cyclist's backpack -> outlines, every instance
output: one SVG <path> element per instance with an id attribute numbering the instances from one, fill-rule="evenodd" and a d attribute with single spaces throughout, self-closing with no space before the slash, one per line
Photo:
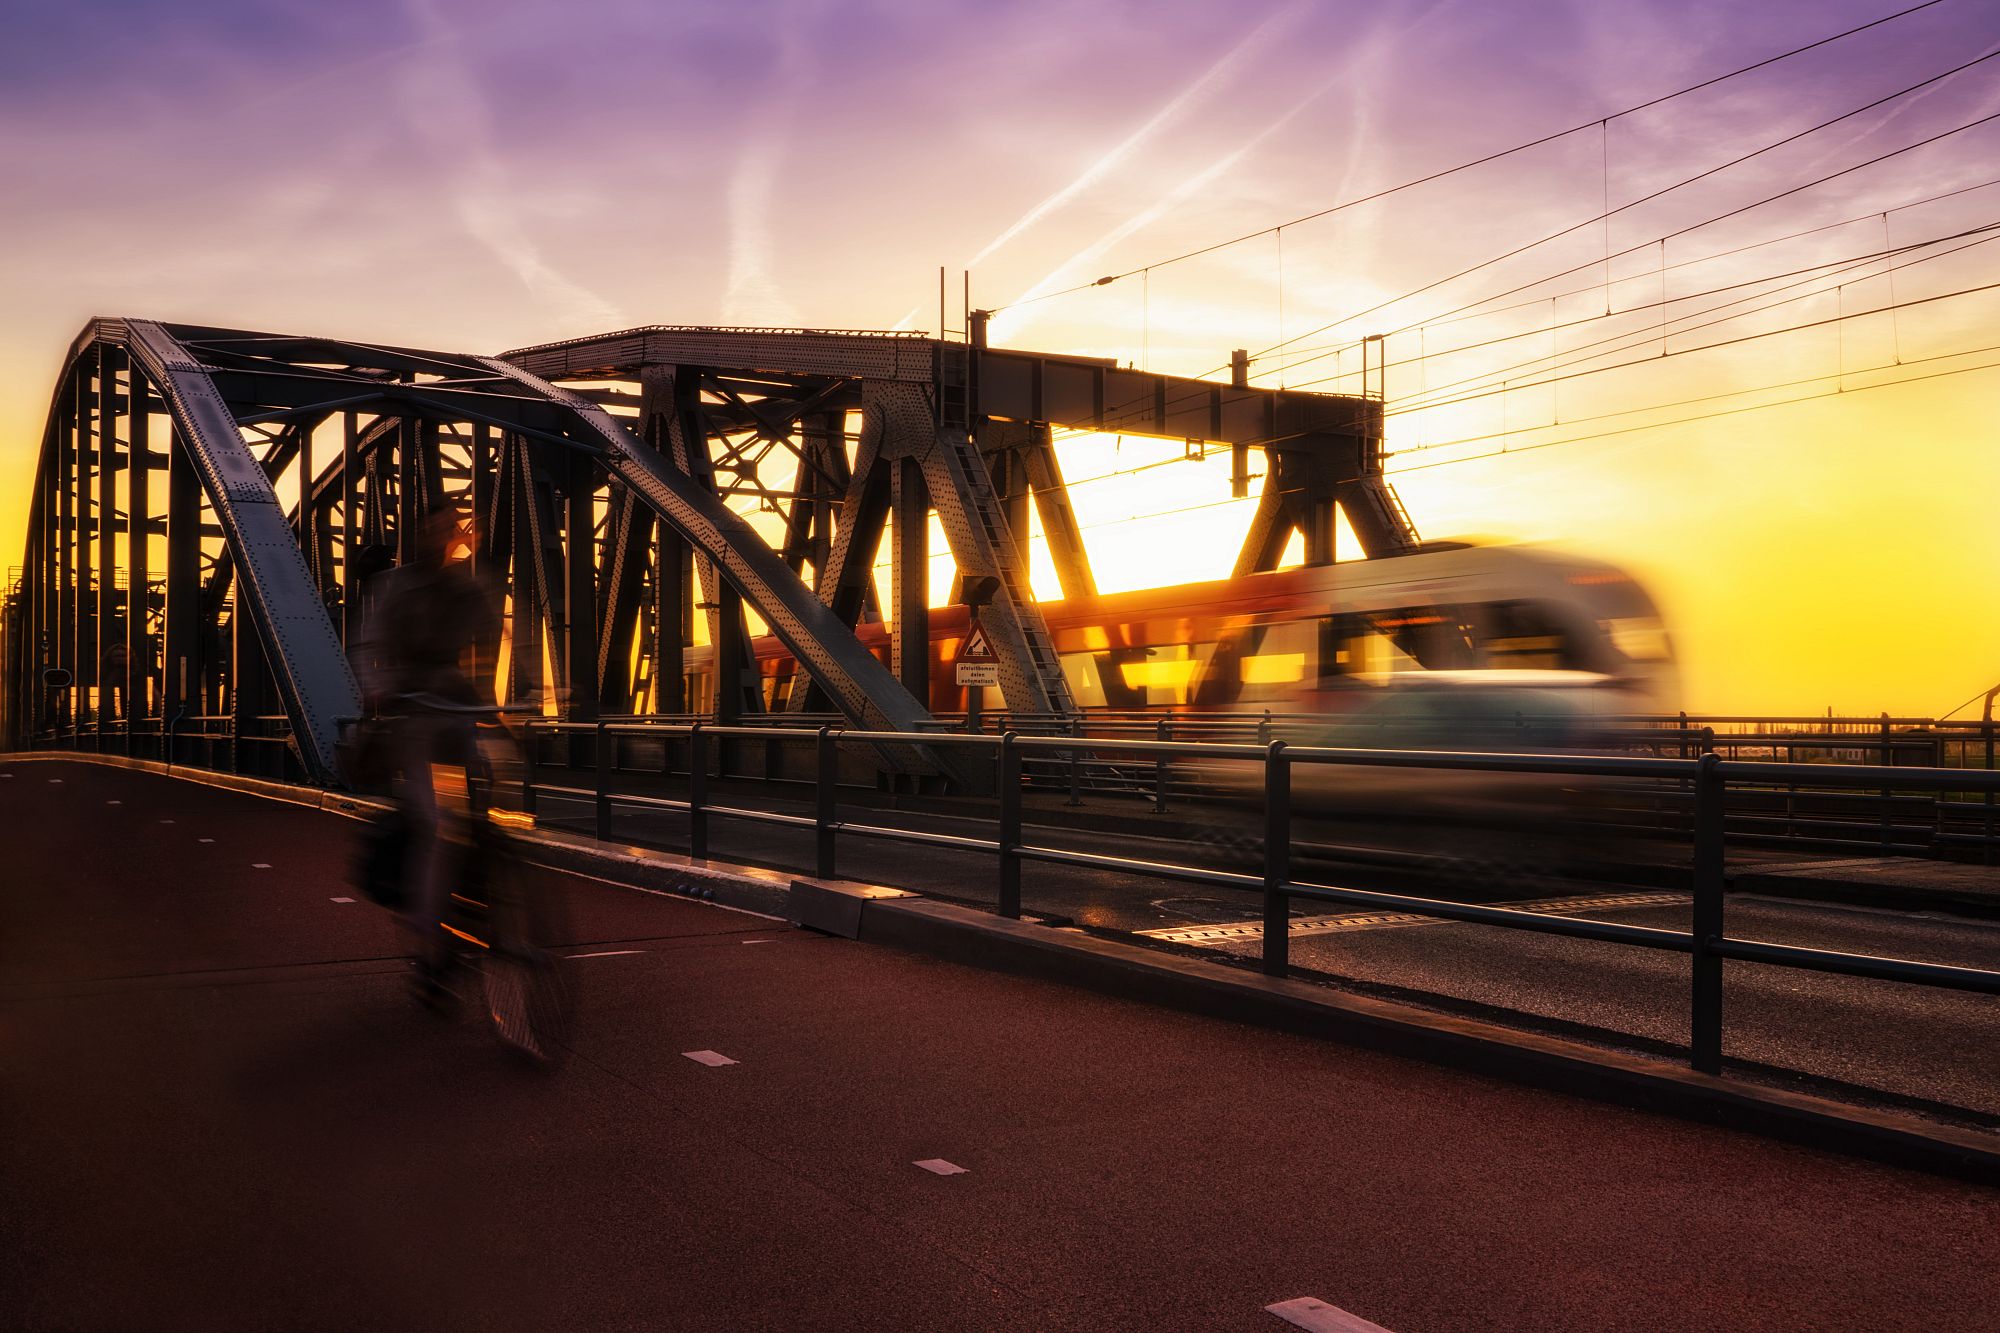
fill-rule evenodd
<path id="1" fill-rule="evenodd" d="M 354 877 L 367 897 L 385 908 L 401 911 L 407 899 L 410 839 L 409 822 L 401 810 L 390 810 L 367 822 L 358 843 Z"/>

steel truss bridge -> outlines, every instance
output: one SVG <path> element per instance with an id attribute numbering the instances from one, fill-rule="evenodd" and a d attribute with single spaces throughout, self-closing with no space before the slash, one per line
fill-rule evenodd
<path id="1" fill-rule="evenodd" d="M 995 589 L 983 619 L 997 650 L 1004 702 L 1017 715 L 1070 715 L 1076 709 L 1028 584 L 1028 505 L 1036 505 L 1066 596 L 1094 593 L 1090 567 L 1051 441 L 1057 427 L 1152 435 L 1230 446 L 1244 494 L 1251 447 L 1267 455 L 1263 493 L 1236 571 L 1272 569 L 1295 532 L 1310 564 L 1331 562 L 1338 508 L 1370 557 L 1414 550 L 1418 538 L 1381 474 L 1381 402 L 1156 375 L 1101 361 L 880 332 L 653 326 L 486 356 L 128 319 L 95 319 L 75 338 L 55 386 L 33 485 L 25 557 L 5 600 L 4 728 L 8 745 L 84 747 L 173 760 L 184 736 L 236 771 L 339 784 L 339 730 L 361 707 L 345 648 L 358 632 L 366 577 L 408 556 L 425 515 L 454 507 L 479 516 L 474 564 L 505 593 L 504 629 L 475 648 L 477 670 L 505 701 L 545 701 L 564 722 L 647 712 L 735 724 L 771 708 L 832 713 L 873 732 L 920 732 L 930 723 L 928 517 L 936 513 L 958 569 Z M 752 616 L 781 640 L 805 677 L 766 691 L 750 647 Z M 892 649 L 886 665 L 860 641 L 856 625 L 886 618 Z M 886 537 L 893 575 L 890 607 L 879 607 L 872 572 Z M 689 647 L 710 644 L 709 687 L 690 691 Z M 883 750 L 905 768 L 942 762 L 928 748 Z"/>

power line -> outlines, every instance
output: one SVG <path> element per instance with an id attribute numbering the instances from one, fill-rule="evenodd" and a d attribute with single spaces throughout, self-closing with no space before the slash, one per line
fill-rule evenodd
<path id="1" fill-rule="evenodd" d="M 1434 441 L 1386 452 L 1384 457 L 1391 458 L 1446 449 L 1524 434 L 1649 412 L 1660 412 L 1697 404 L 1796 387 L 1802 385 L 1961 358 L 2000 350 L 1999 343 L 1903 361 L 1892 361 L 1825 374 L 1808 376 L 1710 394 L 1674 399 L 1666 402 L 1549 422 L 1545 425 L 1519 427 L 1499 432 L 1486 432 L 1444 441 Z M 1670 426 L 1676 422 L 1651 423 L 1656 427 Z"/>
<path id="2" fill-rule="evenodd" d="M 1979 365 L 1915 376 L 1907 376 L 1874 384 L 1801 395 L 1771 403 L 1753 405 L 1655 423 L 1496 450 L 1397 469 L 1396 475 L 1537 450 L 1563 444 L 1602 439 L 1732 416 L 1821 399 L 2000 368 L 1998 360 Z M 1982 351 L 2000 350 L 2000 344 L 1990 348 L 1975 349 L 1955 355 L 1975 355 Z"/>
<path id="3" fill-rule="evenodd" d="M 1713 288 L 1664 297 L 1609 312 L 1561 322 L 1425 353 L 1421 356 L 1383 362 L 1381 368 L 1385 371 L 1529 338 L 1538 337 L 1657 309 L 1662 312 L 1664 322 L 1680 322 L 1788 289 L 1783 287 L 1738 297 L 1705 310 L 1669 317 L 1663 315 L 1667 307 L 1748 287 L 1759 287 L 1804 275 L 1802 282 L 1791 284 L 1797 286 L 1828 276 L 1837 277 L 1880 261 L 1967 237 L 2000 230 L 2000 220 L 1925 240 L 1825 261 L 1814 265 L 1772 274 L 1766 274 Z M 1415 397 L 1421 397 L 1466 383 L 1509 375 L 1539 362 L 1556 359 L 1554 354 L 1511 366 L 1425 388 Z M 1663 326 L 1632 330 L 1608 338 L 1566 349 L 1565 356 L 1624 338 L 1650 339 L 1667 335 Z M 1291 385 L 1296 390 L 1343 377 L 1338 374 Z M 1912 262 L 1905 268 L 1959 251 L 1955 249 Z M 1738 319 L 1752 310 L 1728 317 Z M 1824 272 L 1829 269 L 1839 270 L 1830 276 Z M 1682 328 L 1674 333 L 1690 331 Z"/>
<path id="4" fill-rule="evenodd" d="M 1099 287 L 1133 276 L 1221 250 L 1401 192 L 1538 147 L 1707 88 L 1945 2 L 1926 0 L 1920 3 L 1848 29 L 1617 111 L 1406 182 L 1279 223 L 1086 283 L 995 308 L 995 312 Z"/>
<path id="5" fill-rule="evenodd" d="M 1837 221 L 1757 241 L 1666 265 L 1663 270 L 1654 270 L 1618 280 L 1624 282 L 1653 277 L 1662 271 L 1669 272 L 1710 263 L 1720 259 L 1806 237 L 1924 206 L 1960 195 L 2000 185 L 2000 176 L 1900 204 L 1873 210 Z M 1426 320 L 1419 324 L 1393 331 L 1388 336 L 1417 329 L 1432 330 L 1456 323 L 1486 318 L 1516 310 L 1538 308 L 1545 303 L 1599 290 L 1602 283 L 1593 282 L 1586 286 L 1576 287 L 1511 305 Z M 1297 354 L 1354 351 L 1361 345 L 1358 339 L 1334 345 L 1299 349 Z M 1634 309 L 1650 308 L 1655 302 L 1649 302 L 1644 306 L 1634 306 L 1595 317 L 1604 318 Z M 1581 267 L 1596 268 L 1606 261 L 1601 258 Z M 1655 239 L 1638 248 L 1659 244 Z M 1290 363 L 1294 367 L 1306 363 L 1301 360 Z M 1544 281 L 1551 281 L 1566 274 L 1554 275 Z M 1621 251 L 1615 258 L 1633 251 Z M 1435 355 L 1445 355 L 1455 348 Z"/>
<path id="6" fill-rule="evenodd" d="M 1549 282 L 1597 267 L 1611 258 L 1618 258 L 1658 246 L 1663 250 L 1667 242 L 1703 229 L 1718 222 L 1753 211 L 1763 206 L 1819 186 L 1937 142 L 1963 132 L 2000 119 L 2000 111 L 1964 123 L 1850 166 L 1831 172 L 1799 185 L 1791 187 L 1720 214 L 1714 215 L 1628 247 L 1614 254 L 1563 269 L 1531 280 L 1439 313 L 1428 320 L 1421 320 L 1387 331 L 1382 337 L 1390 337 L 1424 327 L 1433 320 L 1444 319 L 1465 314 L 1496 301 L 1533 289 Z M 1381 303 L 1369 309 L 1308 331 L 1286 341 L 1294 341 L 1314 335 L 1395 304 L 1421 292 L 1500 261 L 1496 259 L 1487 261 L 1436 283 Z M 1287 370 L 1318 360 L 1322 360 L 1354 344 L 1348 344 L 1310 356 L 1286 363 Z M 1198 378 L 1205 378 L 1228 368 L 1226 364 L 1204 371 Z M 2000 52 L 1994 52 L 1979 59 L 1991 59 Z M 1277 347 L 1265 349 L 1259 356 L 1266 355 Z M 1269 374 L 1269 371 L 1256 371 L 1253 375 Z M 1522 252 L 1518 250 L 1500 259 Z M 1324 383 L 1324 379 L 1307 383 Z M 1588 225 L 1593 219 L 1577 225 Z"/>
<path id="7" fill-rule="evenodd" d="M 1907 87 L 1628 202 L 1604 215 L 1588 218 L 1348 316 L 1344 316 L 1260 350 L 1253 359 L 1260 359 L 1289 345 L 1382 310 L 1522 254 L 1620 213 L 1678 190 L 1815 133 L 1999 56 L 1997 49 L 1947 71 Z M 1935 136 L 1751 204 L 1706 219 L 1696 226 L 1706 226 L 1878 162 L 2000 117 L 2000 113 L 1993 113 Z M 1567 270 L 1529 285 L 1536 285 L 1577 270 Z M 1594 267 L 1614 256 L 1604 256 L 1581 267 Z M 1689 227 L 1657 239 L 1664 240 L 1696 228 Z M 1642 245 L 1619 252 L 1627 255 Z M 1500 295 L 1511 295 L 1522 287 Z"/>
<path id="8" fill-rule="evenodd" d="M 1791 325 L 1778 329 L 1705 343 L 1695 347 L 1667 351 L 1641 358 L 1466 394 L 1458 397 L 1385 412 L 1385 416 L 1394 416 L 1458 405 L 1524 389 L 1543 387 L 1635 366 L 1654 365 L 1669 359 L 1837 324 L 1854 319 L 2000 289 L 1999 281 L 1908 301 Z"/>
<path id="9" fill-rule="evenodd" d="M 1488 395 L 1484 393 L 1449 399 L 1426 398 L 1458 387 L 1496 380 L 1510 381 L 1517 375 L 1533 373 L 1538 374 L 1589 361 L 1622 349 L 1608 348 L 1609 344 L 1625 341 L 1630 343 L 1649 342 L 1658 339 L 1664 344 L 1666 339 L 1746 318 L 1751 315 L 1827 294 L 1847 284 L 1829 286 L 1751 308 L 1721 315 L 1717 318 L 1669 330 L 1663 324 L 1652 328 L 1631 330 L 1576 347 L 1559 356 L 1551 355 L 1472 375 L 1430 387 L 1409 399 L 1405 399 L 1392 415 L 1429 409 Z M 1774 292 L 1765 292 L 1731 300 L 1705 310 L 1674 317 L 1670 322 L 1679 324 L 1724 310 L 1730 306 L 1756 300 Z M 1986 235 L 1983 239 L 1974 241 L 1929 255 L 1905 265 L 1907 269 L 1990 243 L 2000 237 Z M 1650 364 L 1667 355 L 1679 355 L 1687 351 L 1697 351 L 1726 344 L 1714 343 L 1678 352 L 1664 352 L 1602 368 L 1606 370 L 1628 366 Z M 1885 251 L 1880 254 L 1857 259 L 1835 274 L 1820 276 L 1838 278 L 1865 267 L 1893 251 Z M 1857 318 L 1868 314 L 1897 309 L 1899 305 L 1892 296 L 1890 303 L 1879 311 L 1858 312 L 1845 318 Z M 1988 233 L 2000 228 L 1999 222 L 1960 235 L 1967 235 Z M 1819 281 L 1821 277 L 1810 277 L 1789 286 L 1796 287 Z M 1502 389 L 1534 387 L 1532 383 L 1519 385 L 1504 383 Z M 1797 325 L 1770 332 L 1775 333 L 1794 331 L 1808 325 Z M 1955 236 L 1942 238 L 1928 244 L 1959 238 Z M 1543 362 L 1550 363 L 1537 370 L 1529 369 Z M 1791 287 L 1780 287 L 1775 291 L 1787 291 Z M 1608 349 L 1592 352 L 1593 347 Z M 1308 384 L 1325 383 L 1322 379 Z"/>
<path id="10" fill-rule="evenodd" d="M 1649 249 L 1727 219 L 1831 181 L 2000 118 L 2000 112 L 1996 112 L 1824 176 L 1634 245 L 1611 257 L 1615 258 Z M 1602 259 L 1576 265 L 1443 312 L 1441 316 L 1455 316 L 1558 279 L 1598 266 Z M 1427 325 L 1430 321 L 1417 321 L 1386 332 L 1383 337 L 1395 336 Z M 1289 369 L 1325 357 L 1329 352 L 1290 363 Z M 1319 331 L 1334 327 L 1326 324 Z"/>

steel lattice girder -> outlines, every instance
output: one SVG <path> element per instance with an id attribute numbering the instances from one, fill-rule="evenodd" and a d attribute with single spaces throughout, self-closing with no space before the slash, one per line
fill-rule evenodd
<path id="1" fill-rule="evenodd" d="M 336 500 L 349 505 L 349 544 L 354 540 L 352 508 L 365 503 L 370 534 L 382 537 L 387 450 L 362 448 L 395 440 L 396 491 L 407 518 L 443 494 L 436 422 L 471 422 L 482 442 L 493 429 L 512 442 L 506 484 L 483 500 L 496 506 L 508 495 L 519 513 L 548 458 L 576 459 L 568 485 L 573 519 L 581 496 L 584 537 L 573 523 L 566 581 L 574 584 L 582 561 L 584 597 L 569 610 L 592 619 L 595 541 L 588 532 L 592 468 L 601 468 L 651 513 L 710 558 L 852 722 L 877 729 L 914 730 L 929 716 L 744 520 L 680 475 L 599 407 L 500 361 L 472 356 L 217 329 L 109 319 L 93 321 L 77 339 L 56 392 L 59 408 L 80 360 L 97 347 L 126 348 L 134 371 L 154 385 L 175 430 L 171 456 L 190 462 L 225 544 L 207 570 L 208 602 L 222 597 L 232 580 L 271 671 L 304 769 L 316 781 L 336 780 L 335 745 L 342 720 L 359 714 L 358 690 L 322 591 L 328 587 L 317 526 Z M 42 512 L 51 492 L 59 412 L 53 410 L 31 514 L 28 563 L 71 556 L 67 533 L 83 525 Z M 300 458 L 299 507 L 288 514 L 272 482 L 310 443 L 312 427 L 344 413 L 350 425 L 346 457 L 315 476 Z M 353 437 L 360 412 L 377 418 L 364 442 Z M 43 662 L 22 656 L 17 675 L 38 674 Z M 267 448 L 260 460 L 245 431 L 262 431 Z M 536 591 L 543 606 L 552 601 L 545 570 Z M 46 534 L 63 523 L 65 539 L 52 543 Z M 240 671 L 252 665 L 238 652 L 231 662 Z M 199 596 L 169 589 L 169 601 Z M 343 465 L 365 461 L 365 477 Z M 354 551 L 343 549 L 344 574 Z"/>

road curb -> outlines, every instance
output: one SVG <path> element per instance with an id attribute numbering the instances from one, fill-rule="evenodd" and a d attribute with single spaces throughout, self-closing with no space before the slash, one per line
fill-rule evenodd
<path id="1" fill-rule="evenodd" d="M 1777 1139 L 1990 1184 L 2000 1184 L 2000 1137 L 1696 1072 L 1684 1067 L 1386 1001 L 1150 950 L 1078 931 L 1007 920 L 935 899 L 873 899 L 861 906 L 860 940 L 1211 1016 L 1322 1038 L 1552 1090 L 1754 1132 Z"/>

